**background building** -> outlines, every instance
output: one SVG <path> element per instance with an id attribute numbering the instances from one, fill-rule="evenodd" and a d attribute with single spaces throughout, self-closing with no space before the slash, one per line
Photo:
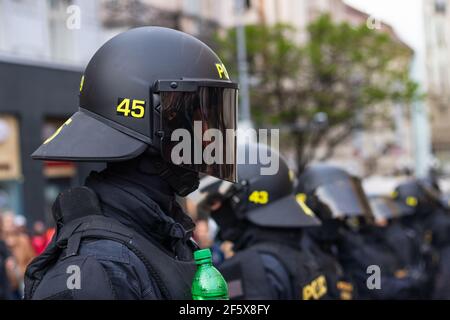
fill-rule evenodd
<path id="1" fill-rule="evenodd" d="M 424 3 L 426 50 L 426 63 L 428 94 L 427 99 L 430 106 L 431 118 L 432 140 L 432 145 L 433 151 L 439 161 L 439 163 L 446 173 L 450 173 L 450 136 L 449 132 L 450 114 L 450 73 L 448 69 L 450 61 L 450 0 L 426 0 Z"/>

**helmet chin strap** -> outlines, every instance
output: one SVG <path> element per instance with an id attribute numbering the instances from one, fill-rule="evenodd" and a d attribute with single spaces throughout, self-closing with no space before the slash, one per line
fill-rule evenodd
<path id="1" fill-rule="evenodd" d="M 177 195 L 184 197 L 199 188 L 199 174 L 197 173 L 169 163 L 163 160 L 160 156 L 153 153 L 147 153 L 140 159 L 139 166 L 139 170 L 147 174 L 158 174 L 163 180 L 167 182 Z"/>

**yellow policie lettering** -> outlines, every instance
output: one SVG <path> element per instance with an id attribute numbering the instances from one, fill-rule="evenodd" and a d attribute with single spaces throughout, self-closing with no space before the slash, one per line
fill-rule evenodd
<path id="1" fill-rule="evenodd" d="M 215 64 L 221 80 L 222 79 L 224 78 L 229 80 L 229 76 L 225 66 L 223 63 L 217 63 Z"/>
<path id="2" fill-rule="evenodd" d="M 303 288 L 303 300 L 313 300 L 311 299 L 317 300 L 324 296 L 327 292 L 327 285 L 325 277 L 322 275 L 315 279 L 309 284 L 304 287 Z"/>
<path id="3" fill-rule="evenodd" d="M 396 270 L 394 274 L 395 278 L 400 279 L 402 279 L 408 276 L 408 270 L 406 269 L 399 269 L 397 270 Z"/>
<path id="4" fill-rule="evenodd" d="M 46 144 L 53 140 L 61 131 L 65 125 L 66 126 L 69 125 L 72 121 L 72 120 L 70 117 L 66 122 L 57 129 L 50 137 L 45 140 L 43 144 Z"/>
<path id="5" fill-rule="evenodd" d="M 145 108 L 146 102 L 143 100 L 132 99 L 126 98 L 119 98 L 118 100 L 118 104 L 116 109 L 117 115 L 125 116 L 126 117 L 130 116 L 134 118 L 143 118 L 145 114 Z M 131 110 L 130 107 L 130 101 L 131 103 Z"/>
<path id="6" fill-rule="evenodd" d="M 84 74 L 81 79 L 80 85 L 80 89 L 79 90 L 81 94 L 83 88 L 84 82 Z"/>
<path id="7" fill-rule="evenodd" d="M 350 291 L 353 291 L 353 285 L 351 283 L 344 281 L 338 281 L 336 286 L 338 286 L 336 287 L 340 290 Z"/>
<path id="8" fill-rule="evenodd" d="M 254 191 L 250 194 L 249 199 L 249 201 L 256 204 L 267 204 L 269 201 L 269 195 L 267 191 Z"/>
<path id="9" fill-rule="evenodd" d="M 343 281 L 338 281 L 336 286 L 337 288 L 340 292 L 340 299 L 343 300 L 352 300 L 353 298 L 353 285 L 350 283 Z"/>
<path id="10" fill-rule="evenodd" d="M 306 194 L 302 193 L 300 193 L 296 195 L 296 200 L 299 205 L 302 209 L 304 213 L 310 216 L 314 217 L 315 215 L 313 211 L 309 208 L 305 202 L 307 197 L 306 198 Z"/>

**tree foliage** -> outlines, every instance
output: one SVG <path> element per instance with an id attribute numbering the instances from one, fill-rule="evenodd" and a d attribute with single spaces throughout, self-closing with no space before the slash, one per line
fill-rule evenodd
<path id="1" fill-rule="evenodd" d="M 325 159 L 333 155 L 334 148 L 349 137 L 354 130 L 363 126 L 368 128 L 375 118 L 379 117 L 389 121 L 390 112 L 387 108 L 394 103 L 408 103 L 419 98 L 417 84 L 409 77 L 409 61 L 412 55 L 411 50 L 389 34 L 368 28 L 365 24 L 354 27 L 345 22 L 336 23 L 326 14 L 311 23 L 307 28 L 307 41 L 299 41 L 300 34 L 291 25 L 279 24 L 273 26 L 263 25 L 246 25 L 247 48 L 249 71 L 251 82 L 251 110 L 254 123 L 259 127 L 271 127 L 275 126 L 288 129 L 284 133 L 290 136 L 289 140 L 296 151 L 299 171 L 314 157 Z M 229 29 L 224 36 L 216 36 L 216 44 L 220 54 L 232 74 L 237 74 L 236 51 L 236 29 Z M 327 114 L 327 126 L 320 126 L 315 120 L 318 114 Z M 316 155 L 318 144 L 324 146 L 322 155 Z"/>

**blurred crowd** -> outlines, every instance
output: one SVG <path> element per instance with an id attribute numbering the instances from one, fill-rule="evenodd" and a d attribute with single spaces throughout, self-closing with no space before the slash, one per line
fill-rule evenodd
<path id="1" fill-rule="evenodd" d="M 5 211 L 0 213 L 0 299 L 21 299 L 23 295 L 24 280 L 24 276 L 26 268 L 33 258 L 42 253 L 50 241 L 54 232 L 54 228 L 46 228 L 45 224 L 41 221 L 35 222 L 31 231 L 26 228 L 26 219 L 22 216 L 16 215 L 10 211 Z"/>
<path id="2" fill-rule="evenodd" d="M 440 189 L 438 180 L 434 174 L 422 179 L 410 178 L 399 182 L 392 191 L 387 188 L 383 194 L 372 194 L 362 188 L 361 180 L 338 168 L 317 165 L 310 167 L 298 178 L 295 189 L 297 201 L 308 205 L 322 222 L 320 226 L 303 227 L 297 230 L 294 237 L 300 239 L 301 244 L 296 247 L 299 251 L 311 253 L 310 257 L 316 263 L 318 272 L 325 275 L 328 287 L 324 299 L 450 299 L 450 274 L 447 269 L 450 262 L 450 208 L 447 195 Z M 254 244 L 246 238 L 247 229 L 251 229 L 248 218 L 234 220 L 233 224 L 222 224 L 214 219 L 222 202 L 222 206 L 231 198 L 222 194 L 214 187 L 203 185 L 203 191 L 197 192 L 186 201 L 186 209 L 196 221 L 195 239 L 202 248 L 211 248 L 215 264 L 225 273 L 230 260 L 240 259 L 243 238 L 247 244 L 243 248 L 252 248 Z M 380 281 L 378 286 L 374 281 L 377 290 L 373 290 L 367 284 L 375 266 L 380 270 Z M 286 219 L 284 210 L 289 210 L 285 205 L 278 210 L 272 210 L 273 218 L 281 220 Z M 277 228 L 257 226 L 257 233 L 271 232 L 276 234 Z M 223 236 L 223 231 L 238 230 L 233 237 Z M 289 230 L 285 229 L 272 242 L 283 241 L 283 233 L 287 234 Z M 341 288 L 343 283 L 349 286 L 349 290 Z M 227 210 L 227 215 L 236 215 L 233 211 Z M 330 291 L 336 286 L 336 294 Z M 245 299 L 255 298 L 246 295 Z M 243 278 L 252 276 L 243 274 Z M 247 213 L 253 210 L 244 209 Z"/>

